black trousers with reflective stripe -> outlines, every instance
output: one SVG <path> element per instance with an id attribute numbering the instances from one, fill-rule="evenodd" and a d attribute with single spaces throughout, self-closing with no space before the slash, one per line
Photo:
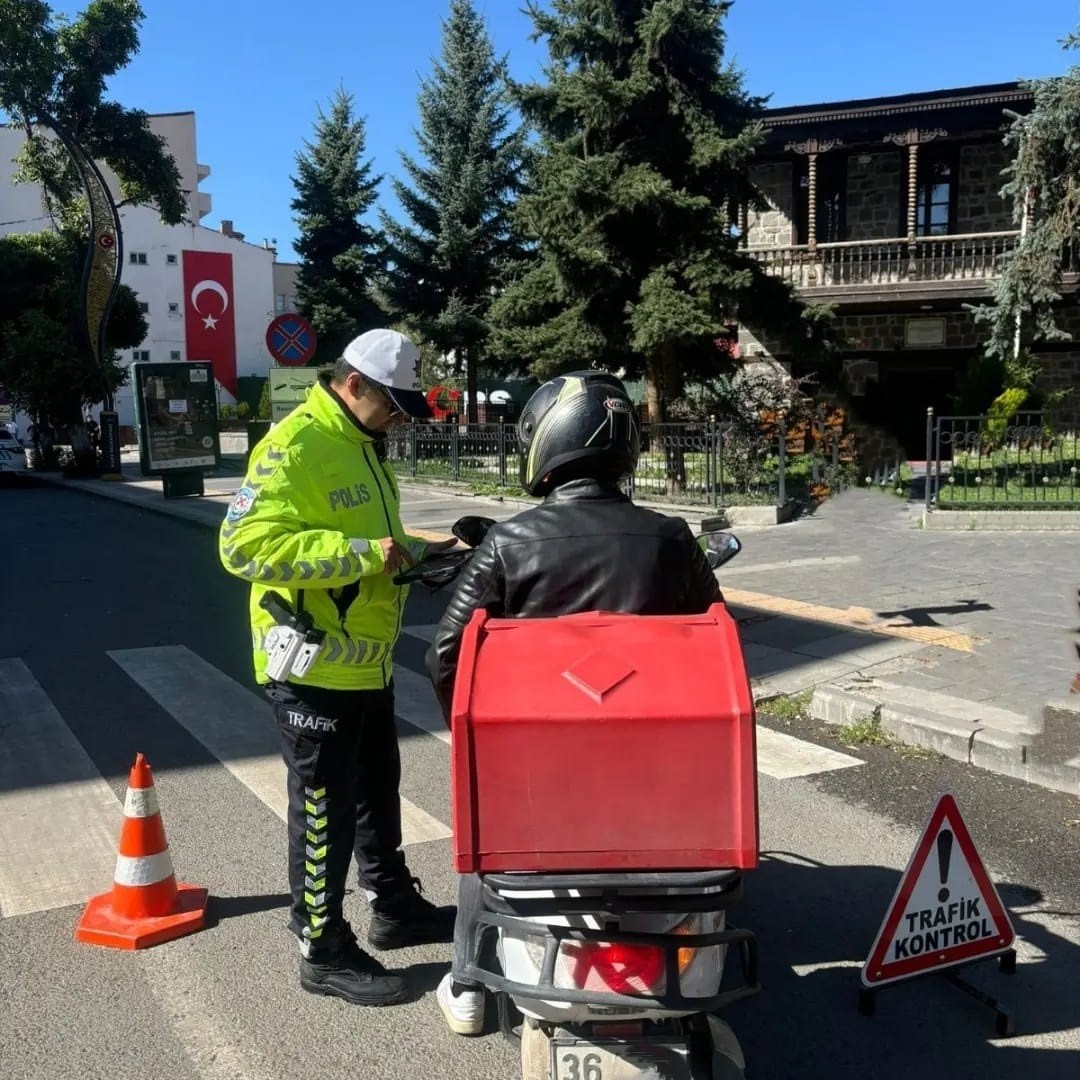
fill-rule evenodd
<path id="1" fill-rule="evenodd" d="M 282 753 L 287 768 L 289 857 L 288 867 L 291 898 L 290 929 L 303 940 L 310 940 L 313 954 L 337 950 L 345 927 L 342 905 L 351 857 L 356 856 L 360 886 L 383 897 L 399 889 L 409 880 L 401 847 L 400 760 L 394 716 L 393 686 L 380 690 L 343 691 L 292 685 L 271 684 L 267 689 L 280 732 Z"/>

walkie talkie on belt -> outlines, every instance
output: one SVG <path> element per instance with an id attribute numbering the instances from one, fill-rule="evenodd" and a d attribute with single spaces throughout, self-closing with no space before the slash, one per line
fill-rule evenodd
<path id="1" fill-rule="evenodd" d="M 289 676 L 302 677 L 307 673 L 322 648 L 326 633 L 314 627 L 310 614 L 302 610 L 302 593 L 298 612 L 294 613 L 288 603 L 275 592 L 265 592 L 260 601 L 260 606 L 274 618 L 276 625 L 267 634 L 264 646 L 267 657 L 267 674 L 273 681 L 285 681 Z"/>

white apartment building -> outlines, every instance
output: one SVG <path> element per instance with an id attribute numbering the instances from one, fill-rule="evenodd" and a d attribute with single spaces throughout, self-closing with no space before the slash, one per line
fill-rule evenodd
<path id="1" fill-rule="evenodd" d="M 150 127 L 164 138 L 177 163 L 188 204 L 188 224 L 164 226 L 154 208 L 128 206 L 120 210 L 123 244 L 122 282 L 137 292 L 150 330 L 142 344 L 122 357 L 123 361 L 183 361 L 207 358 L 189 355 L 186 320 L 209 313 L 218 315 L 225 302 L 214 295 L 196 296 L 194 309 L 190 288 L 185 290 L 184 265 L 185 253 L 215 252 L 228 255 L 229 261 L 217 263 L 231 268 L 231 288 L 226 289 L 235 329 L 235 375 L 265 375 L 272 363 L 265 341 L 267 326 L 286 303 L 295 306 L 294 268 L 275 263 L 273 246 L 248 243 L 227 219 L 215 230 L 198 224 L 211 212 L 211 195 L 198 187 L 210 174 L 209 167 L 197 162 L 194 113 L 187 112 L 150 116 Z M 20 129 L 0 126 L 0 235 L 35 231 L 51 227 L 38 186 L 13 183 L 14 160 L 26 137 Z M 116 395 L 121 428 L 130 428 L 134 420 L 131 386 L 123 386 Z M 233 402 L 232 388 L 219 381 L 219 398 L 223 404 Z M 117 200 L 120 186 L 110 170 L 101 168 Z"/>

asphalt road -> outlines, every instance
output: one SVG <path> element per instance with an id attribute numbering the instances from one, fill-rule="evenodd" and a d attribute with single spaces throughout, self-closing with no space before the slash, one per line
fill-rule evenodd
<path id="1" fill-rule="evenodd" d="M 49 708 L 7 708 L 0 720 L 0 898 L 22 882 L 37 909 L 12 914 L 0 903 L 0 1074 L 18 1080 L 160 1075 L 181 1080 L 284 1080 L 296 1077 L 514 1077 L 517 1054 L 497 1034 L 465 1041 L 446 1032 L 431 993 L 450 959 L 447 946 L 403 951 L 392 962 L 408 969 L 415 998 L 399 1008 L 366 1011 L 304 994 L 297 985 L 295 948 L 285 929 L 284 829 L 270 804 L 237 776 L 249 777 L 251 761 L 210 752 L 219 704 L 218 683 L 251 688 L 245 588 L 219 571 L 210 531 L 67 490 L 0 491 L 5 619 L 0 624 L 0 667 L 27 672 Z M 734 920 L 760 935 L 765 991 L 727 1014 L 747 1053 L 749 1077 L 979 1078 L 1035 1075 L 1050 1080 L 1080 1076 L 1080 871 L 1080 802 L 945 761 L 874 747 L 844 747 L 811 724 L 764 720 L 784 734 L 854 756 L 865 764 L 794 778 L 759 778 L 763 866 L 748 879 L 745 905 Z M 1021 936 L 1019 972 L 1009 979 L 984 964 L 969 976 L 1016 1009 L 1018 1036 L 999 1041 L 986 1010 L 936 977 L 883 992 L 873 1020 L 857 1015 L 858 971 L 936 796 L 954 793 Z M 89 821 L 63 816 L 79 752 L 120 801 L 136 750 L 152 762 L 177 876 L 211 889 L 210 928 L 196 935 L 143 952 L 127 953 L 75 944 L 72 931 L 83 907 L 50 888 L 85 855 L 92 841 Z M 413 592 L 401 646 L 403 794 L 415 811 L 408 861 L 435 902 L 453 902 L 448 840 L 424 840 L 424 827 L 448 824 L 447 746 L 417 726 L 435 715 L 415 675 L 428 630 L 445 601 Z M 132 649 L 156 665 L 177 664 L 176 645 L 194 653 L 174 711 L 130 675 Z M 38 727 L 57 743 L 41 768 L 22 770 L 17 754 Z M 365 926 L 364 900 L 354 892 L 346 906 L 359 930 Z M 61 835 L 71 853 L 35 847 L 35 837 Z M 37 805 L 39 821 L 15 819 L 12 807 Z M 104 858 L 97 889 L 108 887 L 113 864 Z M 103 817 L 119 829 L 119 803 Z"/>

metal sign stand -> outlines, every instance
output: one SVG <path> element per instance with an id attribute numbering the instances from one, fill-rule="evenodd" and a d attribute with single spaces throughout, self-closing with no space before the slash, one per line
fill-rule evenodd
<path id="1" fill-rule="evenodd" d="M 925 978 L 935 974 L 943 975 L 946 982 L 965 993 L 995 1013 L 995 1032 L 1000 1037 L 1009 1037 L 1015 1034 L 1015 1018 L 1012 1009 L 1004 1005 L 997 999 L 966 980 L 960 974 L 968 965 L 942 972 L 931 972 L 873 989 L 860 989 L 858 1000 L 858 1013 L 869 1018 L 875 1015 L 877 994 L 891 986 L 902 985 L 920 978 Z M 979 962 L 996 959 L 1001 973 L 1007 975 L 1015 975 L 1017 955 L 1015 948 L 1010 948 L 994 957 L 983 957 Z"/>

